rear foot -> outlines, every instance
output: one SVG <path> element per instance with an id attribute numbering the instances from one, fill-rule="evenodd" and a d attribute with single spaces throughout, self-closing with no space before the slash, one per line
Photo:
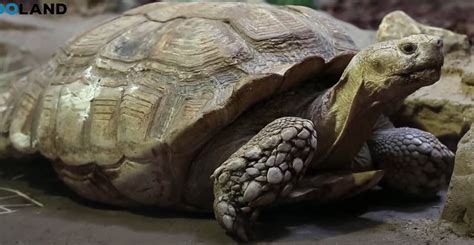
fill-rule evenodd
<path id="1" fill-rule="evenodd" d="M 383 169 L 385 173 L 382 183 L 386 187 L 417 196 L 424 197 L 430 197 L 435 196 L 438 191 L 447 186 L 454 167 L 454 154 L 434 136 L 427 132 L 412 128 L 392 128 L 378 131 L 372 137 L 369 141 L 369 145 L 373 159 L 377 167 Z"/>
<path id="2" fill-rule="evenodd" d="M 252 224 L 257 218 L 260 209 L 274 203 L 277 199 L 286 197 L 304 173 L 312 158 L 316 148 L 316 134 L 313 123 L 309 120 L 293 117 L 278 118 L 264 128 L 246 144 L 235 153 L 216 170 L 211 177 L 214 181 L 214 213 L 219 224 L 227 231 L 238 236 L 241 240 L 248 241 L 252 228 Z"/>

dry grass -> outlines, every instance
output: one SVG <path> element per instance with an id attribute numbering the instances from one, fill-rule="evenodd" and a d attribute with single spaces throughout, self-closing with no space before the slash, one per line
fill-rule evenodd
<path id="1" fill-rule="evenodd" d="M 6 192 L 5 196 L 0 194 L 0 215 L 4 214 L 8 214 L 16 212 L 18 208 L 34 206 L 43 207 L 45 205 L 24 193 L 18 190 L 13 189 L 4 187 L 0 187 L 0 191 Z"/>

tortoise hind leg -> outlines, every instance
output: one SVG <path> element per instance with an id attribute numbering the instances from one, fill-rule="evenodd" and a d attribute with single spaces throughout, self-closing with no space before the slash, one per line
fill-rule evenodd
<path id="1" fill-rule="evenodd" d="M 215 171 L 211 177 L 214 181 L 214 212 L 217 220 L 222 227 L 229 232 L 236 235 L 243 240 L 248 240 L 252 222 L 257 218 L 259 210 L 274 203 L 279 199 L 285 196 L 303 175 L 308 165 L 311 161 L 316 147 L 316 133 L 313 124 L 310 120 L 294 117 L 285 117 L 277 119 L 266 126 L 246 144 L 233 154 L 219 167 Z"/>
<path id="2" fill-rule="evenodd" d="M 376 167 L 383 169 L 385 173 L 382 183 L 385 187 L 404 192 L 413 195 L 423 197 L 430 197 L 436 195 L 437 192 L 448 184 L 454 165 L 454 154 L 434 136 L 427 132 L 412 128 L 387 128 L 376 131 L 368 142 Z"/>

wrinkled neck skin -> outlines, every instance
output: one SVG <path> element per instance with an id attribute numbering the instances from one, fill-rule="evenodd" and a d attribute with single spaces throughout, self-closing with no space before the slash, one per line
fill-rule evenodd
<path id="1" fill-rule="evenodd" d="M 376 91 L 371 91 L 370 87 L 366 86 L 363 75 L 356 71 L 352 72 L 345 72 L 342 77 L 336 85 L 326 91 L 324 95 L 315 100 L 308 108 L 306 114 L 315 124 L 318 135 L 318 142 L 317 153 L 312 165 L 312 169 L 323 169 L 336 168 L 340 170 L 350 167 L 352 159 L 359 151 L 364 143 L 371 135 L 373 126 L 384 110 L 382 103 L 377 101 Z"/>

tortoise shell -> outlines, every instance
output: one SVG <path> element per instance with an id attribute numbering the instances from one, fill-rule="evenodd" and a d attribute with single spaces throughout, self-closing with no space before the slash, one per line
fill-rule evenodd
<path id="1" fill-rule="evenodd" d="M 126 172 L 139 175 L 147 163 L 159 161 L 160 168 L 148 170 L 163 174 L 173 165 L 171 173 L 177 179 L 185 174 L 196 151 L 223 127 L 229 124 L 252 105 L 299 84 L 308 78 L 325 73 L 340 74 L 357 50 L 355 44 L 338 23 L 328 15 L 300 6 L 279 7 L 263 4 L 225 3 L 153 3 L 133 9 L 74 38 L 58 51 L 47 65 L 31 73 L 11 89 L 7 110 L 2 111 L 0 125 L 4 133 L 8 131 L 13 147 L 24 152 L 37 152 L 57 162 L 56 168 L 74 186 L 74 178 L 67 169 L 80 166 L 86 172 L 99 167 L 114 178 Z M 168 183 L 179 186 L 181 181 Z M 120 189 L 118 182 L 114 188 Z"/>

